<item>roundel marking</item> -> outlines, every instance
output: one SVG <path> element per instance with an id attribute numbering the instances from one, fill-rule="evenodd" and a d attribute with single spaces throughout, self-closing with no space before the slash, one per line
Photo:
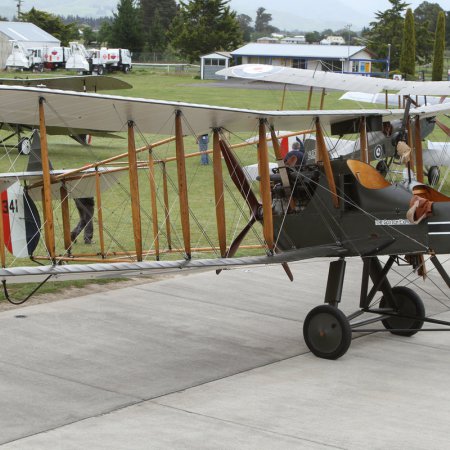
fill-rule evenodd
<path id="1" fill-rule="evenodd" d="M 376 145 L 373 151 L 374 157 L 375 159 L 379 159 L 383 158 L 384 154 L 384 150 L 382 145 L 381 144 L 377 144 L 379 145 Z"/>

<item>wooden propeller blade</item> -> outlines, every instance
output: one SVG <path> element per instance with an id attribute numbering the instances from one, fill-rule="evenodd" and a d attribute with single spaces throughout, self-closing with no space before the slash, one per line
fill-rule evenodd
<path id="1" fill-rule="evenodd" d="M 221 140 L 220 143 L 220 147 L 231 178 L 233 182 L 247 203 L 251 211 L 253 216 L 257 217 L 258 211 L 261 205 L 252 190 L 243 170 L 231 150 L 225 142 Z"/>
<path id="2" fill-rule="evenodd" d="M 234 240 L 230 246 L 230 247 L 226 255 L 226 257 L 233 257 L 238 249 L 243 240 L 253 225 L 256 221 L 256 219 L 254 215 L 252 215 L 251 219 L 239 234 Z M 220 274 L 222 270 L 223 269 L 218 269 L 217 271 L 216 269 L 216 274 Z"/>
<path id="3" fill-rule="evenodd" d="M 284 262 L 283 264 L 282 262 L 282 266 L 291 282 L 292 282 L 294 278 L 289 266 L 288 267 L 288 263 Z"/>
<path id="4" fill-rule="evenodd" d="M 227 253 L 226 257 L 233 257 L 238 249 L 243 240 L 252 226 L 256 221 L 256 220 L 255 216 L 252 216 L 250 220 L 247 224 L 239 234 L 234 240 L 230 246 L 230 247 Z"/>

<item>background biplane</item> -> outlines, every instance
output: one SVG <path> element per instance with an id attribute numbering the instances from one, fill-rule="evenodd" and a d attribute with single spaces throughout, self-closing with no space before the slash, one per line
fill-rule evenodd
<path id="1" fill-rule="evenodd" d="M 109 90 L 128 89 L 133 88 L 130 84 L 122 80 L 116 78 L 104 76 L 86 75 L 82 76 L 35 77 L 20 78 L 18 77 L 10 78 L 0 78 L 0 85 L 32 87 L 38 87 L 52 89 L 60 89 L 81 92 L 93 92 Z M 16 137 L 18 141 L 17 147 L 19 154 L 29 154 L 31 146 L 30 137 L 22 135 L 31 131 L 31 127 L 26 124 L 18 122 L 7 122 L 2 120 L 0 123 L 0 130 L 8 130 L 9 134 L 0 140 L 0 144 L 4 144 Z M 107 132 L 99 133 L 94 130 L 86 129 L 77 129 L 74 127 L 48 127 L 47 133 L 57 135 L 68 135 L 78 142 L 83 145 L 89 145 L 92 135 L 101 136 L 109 136 Z"/>
<path id="2" fill-rule="evenodd" d="M 24 189 L 12 191 L 5 204 L 0 228 L 15 222 L 33 220 L 43 237 L 29 256 L 38 265 L 24 266 L 5 252 L 5 230 L 0 230 L 0 278 L 8 297 L 7 283 L 138 275 L 178 270 L 213 269 L 220 270 L 255 264 L 281 264 L 290 278 L 289 262 L 316 257 L 331 257 L 325 304 L 313 309 L 304 321 L 304 337 L 310 349 L 320 357 L 335 359 L 347 352 L 353 331 L 375 321 L 382 321 L 385 328 L 396 334 L 411 335 L 417 332 L 424 322 L 443 323 L 426 317 L 422 301 L 415 292 L 404 286 L 392 287 L 387 276 L 393 265 L 404 263 L 423 270 L 424 256 L 429 257 L 450 288 L 450 279 L 436 255 L 450 252 L 450 198 L 419 182 L 392 185 L 367 163 L 367 151 L 361 150 L 362 160 L 330 159 L 324 140 L 324 130 L 344 124 L 365 130 L 363 123 L 381 124 L 404 116 L 404 110 L 288 111 L 262 111 L 45 89 L 0 86 L 0 96 L 3 107 L 0 119 L 39 128 L 42 177 L 12 174 Z M 50 166 L 46 127 L 65 126 L 126 133 L 128 144 L 126 151 L 59 173 Z M 96 201 L 96 223 L 98 230 L 98 249 L 82 254 L 70 238 L 70 196 L 74 197 L 77 184 L 87 179 L 95 180 L 91 185 Z M 316 130 L 316 161 L 299 169 L 285 167 L 279 149 L 275 129 L 312 129 Z M 360 309 L 348 318 L 338 309 L 345 275 L 345 257 L 360 256 L 364 262 L 361 285 Z M 185 149 L 199 136 L 209 132 L 213 133 L 211 184 L 196 187 L 202 192 L 199 201 L 194 203 L 192 194 L 199 167 L 190 163 L 200 153 L 186 153 Z M 246 179 L 239 156 L 239 146 L 230 142 L 235 134 L 257 129 L 259 139 L 253 155 L 259 165 L 259 190 L 253 189 Z M 427 118 L 449 110 L 449 104 L 411 108 L 408 113 L 415 118 Z M 267 132 L 271 133 L 278 169 L 270 174 Z M 213 217 L 210 224 L 199 223 L 195 210 L 205 205 Z M 31 197 L 41 199 L 24 214 L 14 196 L 19 191 L 23 204 L 30 204 Z M 106 174 L 112 175 L 112 188 L 103 194 L 101 184 Z M 130 226 L 125 234 L 117 218 L 128 220 Z M 144 138 L 147 132 L 153 140 L 138 147 L 137 141 Z M 355 321 L 362 313 L 372 313 L 376 318 Z M 115 178 L 120 172 L 128 175 L 127 183 Z M 252 232 L 258 236 L 257 243 L 247 244 Z M 237 226 L 230 230 L 232 216 L 238 216 Z M 229 198 L 236 200 L 236 208 L 229 208 Z M 108 217 L 108 201 L 115 210 Z M 10 172 L 1 176 L 9 183 Z M 389 257 L 383 266 L 381 256 Z M 262 234 L 255 225 L 262 224 Z M 382 300 L 374 298 L 379 291 Z M 107 218 L 114 219 L 110 227 Z"/>
<path id="3" fill-rule="evenodd" d="M 220 70 L 219 75 L 254 81 L 259 81 L 289 85 L 297 85 L 309 87 L 309 95 L 307 109 L 310 109 L 313 88 L 321 88 L 321 109 L 323 105 L 326 90 L 341 90 L 347 92 L 340 98 L 359 102 L 383 104 L 387 108 L 391 106 L 406 109 L 406 99 L 416 106 L 446 102 L 444 98 L 450 87 L 449 81 L 437 82 L 419 82 L 391 80 L 384 78 L 369 77 L 353 74 L 344 74 L 259 64 L 245 64 Z M 395 120 L 387 120 L 380 129 L 370 129 L 370 123 L 367 129 L 367 140 L 369 160 L 378 162 L 377 168 L 384 176 L 398 159 L 396 143 L 400 135 L 412 147 L 419 145 L 415 139 L 415 123 L 400 119 Z M 332 158 L 340 156 L 358 158 L 361 145 L 359 139 L 343 139 L 343 135 L 354 134 L 357 130 L 340 125 L 331 129 L 331 134 L 340 138 L 327 137 L 326 142 Z M 448 166 L 449 152 L 446 145 L 440 143 L 422 148 L 424 172 L 428 178 L 429 184 L 436 185 L 440 176 L 440 166 Z M 442 129 L 446 136 L 450 136 L 450 129 L 435 117 L 428 117 L 420 122 L 420 140 L 424 140 L 433 130 L 436 123 Z M 307 150 L 314 160 L 315 137 L 307 135 Z"/>

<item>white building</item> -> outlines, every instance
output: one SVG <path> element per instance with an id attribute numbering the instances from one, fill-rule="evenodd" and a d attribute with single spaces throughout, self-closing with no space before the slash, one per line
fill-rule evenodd
<path id="1" fill-rule="evenodd" d="M 320 44 L 325 45 L 345 45 L 345 39 L 341 36 L 327 36 L 326 38 L 320 41 Z"/>
<path id="2" fill-rule="evenodd" d="M 281 39 L 281 43 L 288 44 L 305 44 L 306 42 L 305 36 L 301 35 L 297 35 L 299 36 L 287 37 Z"/>
<path id="3" fill-rule="evenodd" d="M 372 70 L 372 62 L 376 61 L 385 62 L 385 60 L 374 60 L 374 55 L 362 46 L 318 45 L 268 44 L 250 43 L 232 52 L 231 55 L 234 60 L 234 64 L 266 64 L 284 66 L 305 69 L 353 73 L 370 73 Z"/>
<path id="4" fill-rule="evenodd" d="M 275 37 L 269 37 L 265 36 L 267 37 L 262 37 L 257 39 L 257 43 L 264 44 L 277 44 L 281 41 L 277 38 Z"/>
<path id="5" fill-rule="evenodd" d="M 216 76 L 216 72 L 222 69 L 228 68 L 231 60 L 231 56 L 229 52 L 217 52 L 201 56 L 201 79 L 217 79 L 224 80 L 225 77 L 217 75 Z"/>
<path id="6" fill-rule="evenodd" d="M 11 52 L 11 41 L 17 41 L 26 49 L 31 49 L 56 47 L 60 47 L 60 41 L 48 33 L 31 23 L 23 22 L 8 22 L 0 21 L 0 69 L 4 69 L 6 66 L 6 60 Z"/>

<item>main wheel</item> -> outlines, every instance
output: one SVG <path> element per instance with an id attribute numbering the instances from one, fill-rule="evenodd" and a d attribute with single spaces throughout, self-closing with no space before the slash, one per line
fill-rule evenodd
<path id="1" fill-rule="evenodd" d="M 330 305 L 325 304 L 316 307 L 309 312 L 304 321 L 303 330 L 304 338 L 307 345 L 313 354 L 321 358 L 335 360 L 345 354 L 349 347 L 351 342 L 352 334 L 351 328 L 348 320 L 342 311 Z"/>
<path id="2" fill-rule="evenodd" d="M 19 154 L 24 155 L 28 155 L 31 151 L 31 142 L 29 138 L 27 137 L 22 137 L 18 143 L 18 150 Z"/>
<path id="3" fill-rule="evenodd" d="M 417 293 L 408 287 L 402 286 L 397 286 L 391 289 L 397 304 L 393 311 L 399 314 L 399 316 L 393 316 L 383 319 L 382 322 L 385 328 L 391 331 L 392 334 L 403 336 L 411 336 L 418 332 L 423 326 L 423 319 L 425 316 L 425 308 L 423 302 Z M 390 307 L 386 298 L 383 296 L 380 303 L 380 308 L 385 308 Z M 407 315 L 413 318 L 401 317 L 403 315 Z"/>
<path id="4" fill-rule="evenodd" d="M 438 182 L 440 177 L 440 170 L 438 166 L 431 166 L 428 171 L 427 178 L 428 178 L 428 182 L 431 186 L 435 186 Z"/>

